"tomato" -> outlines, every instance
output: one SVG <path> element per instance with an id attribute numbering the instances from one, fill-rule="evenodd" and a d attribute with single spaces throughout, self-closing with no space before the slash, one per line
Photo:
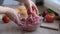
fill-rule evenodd
<path id="1" fill-rule="evenodd" d="M 10 21 L 9 17 L 5 16 L 4 15 L 2 19 L 4 23 L 9 23 Z"/>
<path id="2" fill-rule="evenodd" d="M 53 22 L 55 19 L 55 14 L 54 13 L 50 13 L 46 15 L 45 18 L 47 22 Z"/>

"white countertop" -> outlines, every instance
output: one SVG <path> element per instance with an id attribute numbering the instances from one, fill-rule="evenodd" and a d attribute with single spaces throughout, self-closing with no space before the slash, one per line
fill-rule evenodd
<path id="1" fill-rule="evenodd" d="M 13 23 L 10 23 L 6 24 L 0 24 L 0 34 L 59 34 L 59 32 L 58 31 L 46 29 L 42 28 L 38 28 L 36 31 L 32 32 L 23 32 L 18 29 L 18 27 L 16 27 Z"/>
<path id="2" fill-rule="evenodd" d="M 15 26 L 17 25 L 12 22 L 6 24 L 4 23 L 3 22 L 0 17 L 0 34 L 59 34 L 59 31 L 52 30 L 41 28 L 39 27 L 36 31 L 32 32 L 23 32 L 20 30 L 19 29 L 19 28 Z"/>

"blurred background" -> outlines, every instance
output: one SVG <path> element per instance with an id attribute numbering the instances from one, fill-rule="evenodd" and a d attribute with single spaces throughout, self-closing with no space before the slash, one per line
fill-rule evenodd
<path id="1" fill-rule="evenodd" d="M 0 0 L 0 5 L 17 5 L 20 4 L 16 1 L 12 0 Z"/>
<path id="2" fill-rule="evenodd" d="M 19 3 L 19 2 L 12 0 L 0 0 L 0 5 L 18 5 Z M 34 2 L 37 0 L 32 0 Z"/>

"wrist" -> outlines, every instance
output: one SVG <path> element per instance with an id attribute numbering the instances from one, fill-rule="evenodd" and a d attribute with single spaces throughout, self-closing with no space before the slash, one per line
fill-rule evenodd
<path id="1" fill-rule="evenodd" d="M 17 11 L 16 10 L 12 8 L 8 8 L 6 14 L 13 14 L 15 12 L 13 11 Z"/>

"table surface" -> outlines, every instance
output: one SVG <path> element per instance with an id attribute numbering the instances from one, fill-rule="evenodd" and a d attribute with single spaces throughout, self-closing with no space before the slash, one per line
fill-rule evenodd
<path id="1" fill-rule="evenodd" d="M 59 21 L 55 20 L 55 21 L 51 23 L 43 22 L 41 23 L 41 27 L 42 27 L 48 28 L 54 30 L 59 30 Z"/>
<path id="2" fill-rule="evenodd" d="M 59 31 L 52 30 L 41 28 L 39 27 L 36 31 L 32 32 L 24 32 L 18 29 L 20 28 L 16 27 L 17 26 L 13 23 L 6 23 L 8 24 L 1 23 L 0 26 L 0 34 L 59 34 Z M 0 22 L 2 22 L 1 20 Z"/>
<path id="3" fill-rule="evenodd" d="M 59 34 L 60 31 L 51 30 L 43 28 L 41 28 L 39 27 L 36 31 L 32 32 L 23 32 L 20 30 L 19 29 L 16 25 L 16 24 L 13 23 L 15 22 L 6 23 L 8 24 L 3 23 L 3 21 L 1 19 L 3 15 L 0 14 L 0 34 Z M 15 6 L 8 6 L 11 7 L 15 8 Z"/>
<path id="4" fill-rule="evenodd" d="M 14 22 L 6 23 L 8 24 L 3 23 L 3 21 L 1 19 L 3 17 L 0 17 L 0 30 L 0 34 L 59 34 L 60 31 L 58 31 L 47 29 L 41 28 L 39 27 L 36 31 L 32 32 L 23 32 L 18 28 Z M 3 15 L 0 15 L 1 16 Z"/>

